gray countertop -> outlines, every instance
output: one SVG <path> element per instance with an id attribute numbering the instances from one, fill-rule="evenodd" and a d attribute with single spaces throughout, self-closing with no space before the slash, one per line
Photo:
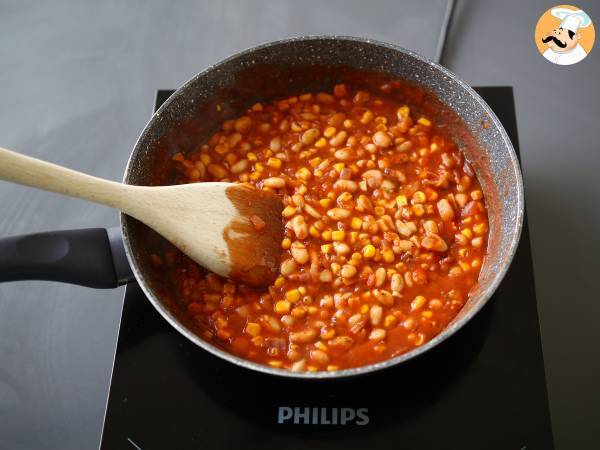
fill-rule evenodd
<path id="1" fill-rule="evenodd" d="M 354 35 L 389 41 L 432 57 L 446 1 L 244 1 L 44 2 L 0 0 L 0 145 L 110 179 L 119 180 L 133 144 L 150 115 L 155 89 L 177 87 L 204 67 L 251 45 L 295 35 L 318 34 Z M 598 144 L 600 47 L 575 66 L 554 66 L 543 59 L 534 48 L 533 31 L 539 15 L 551 5 L 542 1 L 504 1 L 459 1 L 445 59 L 447 66 L 472 85 L 510 85 L 514 87 L 550 403 L 556 446 L 560 450 L 600 448 L 600 435 L 594 430 L 600 417 L 600 363 L 598 356 L 600 301 L 597 289 L 600 217 L 600 149 Z M 102 291 L 46 282 L 23 282 L 0 285 L 0 449 L 90 449 L 98 447 L 122 303 L 122 290 Z M 0 236 L 54 229 L 117 226 L 118 214 L 107 208 L 0 182 Z M 582 0 L 577 4 L 600 24 L 600 3 Z"/>

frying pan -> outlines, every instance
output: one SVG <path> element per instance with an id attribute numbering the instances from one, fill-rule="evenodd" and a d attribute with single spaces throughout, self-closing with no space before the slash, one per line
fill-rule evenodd
<path id="1" fill-rule="evenodd" d="M 262 45 L 242 52 L 204 70 L 179 88 L 151 118 L 135 144 L 125 171 L 124 182 L 139 185 L 168 184 L 168 173 L 161 179 L 156 179 L 155 172 L 176 151 L 186 151 L 218 129 L 223 120 L 236 117 L 257 101 L 265 103 L 303 92 L 329 90 L 337 83 L 343 82 L 371 91 L 384 80 L 399 80 L 403 85 L 422 88 L 413 97 L 411 106 L 431 116 L 440 127 L 444 127 L 472 164 L 482 186 L 488 207 L 489 227 L 488 253 L 481 270 L 478 281 L 461 311 L 441 333 L 423 345 L 399 356 L 375 364 L 332 372 L 294 372 L 261 365 L 238 357 L 199 336 L 173 306 L 173 301 L 165 289 L 166 279 L 152 268 L 150 242 L 160 239 L 141 223 L 125 215 L 121 215 L 121 230 L 77 230 L 13 237 L 0 240 L 0 281 L 35 279 L 62 281 L 100 288 L 115 287 L 135 278 L 154 307 L 178 332 L 203 349 L 238 366 L 278 376 L 309 379 L 338 378 L 363 374 L 401 364 L 431 349 L 455 333 L 477 314 L 490 298 L 505 275 L 517 248 L 524 214 L 523 186 L 518 162 L 510 140 L 496 116 L 476 92 L 447 69 L 408 50 L 389 44 L 352 37 L 325 36 L 295 38 Z"/>

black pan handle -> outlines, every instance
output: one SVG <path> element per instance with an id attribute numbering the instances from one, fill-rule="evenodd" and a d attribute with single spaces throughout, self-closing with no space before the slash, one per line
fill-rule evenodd
<path id="1" fill-rule="evenodd" d="M 57 231 L 16 236 L 0 239 L 0 282 L 24 280 L 43 280 L 63 282 L 96 288 L 114 288 L 133 280 L 134 277 L 127 261 L 119 229 L 92 228 L 88 229 Z"/>

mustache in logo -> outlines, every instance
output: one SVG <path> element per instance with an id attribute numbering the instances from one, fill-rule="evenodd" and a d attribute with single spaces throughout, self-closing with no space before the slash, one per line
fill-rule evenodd
<path id="1" fill-rule="evenodd" d="M 554 36 L 548 36 L 544 38 L 542 38 L 542 42 L 545 43 L 550 42 L 548 41 L 553 41 L 557 46 L 561 48 L 565 48 L 567 44 L 561 41 L 557 38 Z"/>

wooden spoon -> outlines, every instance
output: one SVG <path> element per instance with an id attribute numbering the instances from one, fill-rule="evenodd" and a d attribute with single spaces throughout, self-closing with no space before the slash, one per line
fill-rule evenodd
<path id="1" fill-rule="evenodd" d="M 254 286 L 266 286 L 276 278 L 279 270 L 281 246 L 284 231 L 281 217 L 282 201 L 274 192 L 258 190 L 251 185 L 214 182 L 152 187 L 128 185 L 98 178 L 0 148 L 0 178 L 9 181 L 95 202 L 119 209 L 126 214 L 139 220 L 159 233 L 195 261 L 215 273 Z"/>

